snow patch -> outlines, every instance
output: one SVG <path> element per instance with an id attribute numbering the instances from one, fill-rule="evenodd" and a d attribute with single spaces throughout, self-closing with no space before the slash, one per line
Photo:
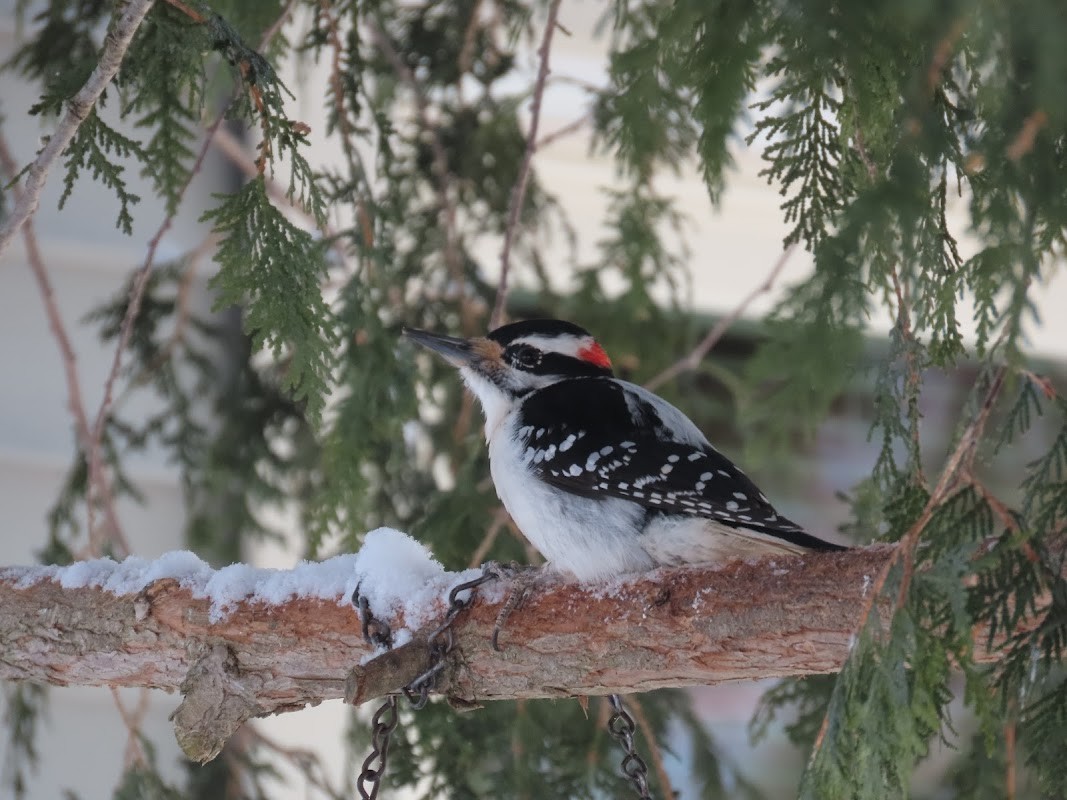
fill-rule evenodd
<path id="1" fill-rule="evenodd" d="M 153 561 L 132 555 L 120 562 L 105 558 L 77 562 L 71 565 L 0 569 L 0 579 L 12 580 L 16 588 L 24 589 L 46 580 L 53 580 L 66 589 L 98 588 L 115 595 L 138 594 L 155 581 L 172 578 L 196 598 L 211 600 L 210 621 L 219 622 L 231 613 L 239 602 L 279 605 L 300 597 L 336 602 L 339 606 L 349 606 L 357 584 L 374 614 L 390 622 L 400 612 L 404 613 L 405 631 L 394 630 L 394 644 L 401 644 L 410 638 L 410 632 L 432 621 L 441 599 L 446 599 L 452 587 L 481 575 L 479 568 L 456 573 L 447 572 L 425 546 L 403 533 L 386 527 L 369 532 L 359 553 L 340 555 L 320 562 L 302 561 L 290 569 L 259 568 L 239 563 L 216 570 L 191 551 L 168 552 Z"/>

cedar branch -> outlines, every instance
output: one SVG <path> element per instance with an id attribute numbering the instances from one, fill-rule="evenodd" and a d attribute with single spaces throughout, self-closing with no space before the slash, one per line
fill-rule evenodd
<path id="1" fill-rule="evenodd" d="M 15 235 L 39 207 L 40 198 L 51 167 L 66 149 L 104 91 L 118 72 L 124 57 L 141 23 L 153 4 L 153 0 L 135 0 L 128 4 L 107 33 L 98 63 L 83 86 L 66 104 L 66 110 L 56 129 L 27 170 L 22 197 L 14 204 L 9 214 L 0 226 L 0 255 L 6 250 Z"/>

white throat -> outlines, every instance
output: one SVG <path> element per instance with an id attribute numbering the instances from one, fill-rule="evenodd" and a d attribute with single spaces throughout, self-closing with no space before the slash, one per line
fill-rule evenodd
<path id="1" fill-rule="evenodd" d="M 515 404 L 512 398 L 494 384 L 469 368 L 460 368 L 460 373 L 466 385 L 479 401 L 486 419 L 485 430 L 486 441 L 491 442 L 494 435 L 506 417 L 513 409 Z"/>

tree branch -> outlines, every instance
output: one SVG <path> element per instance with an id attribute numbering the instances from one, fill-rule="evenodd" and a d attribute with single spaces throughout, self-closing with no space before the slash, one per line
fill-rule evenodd
<path id="1" fill-rule="evenodd" d="M 540 64 L 532 98 L 530 123 L 525 151 L 518 175 L 510 198 L 508 218 L 500 257 L 501 271 L 497 293 L 489 323 L 490 330 L 502 324 L 509 285 L 510 253 L 517 234 L 533 159 L 536 149 L 542 102 L 549 73 L 549 59 L 553 35 L 557 24 L 561 0 L 552 0 L 549 7 L 543 39 L 538 51 Z"/>
<path id="2" fill-rule="evenodd" d="M 487 586 L 455 624 L 456 644 L 442 690 L 456 704 L 465 707 L 488 700 L 637 692 L 663 688 L 837 671 L 844 662 L 871 579 L 882 571 L 894 548 L 883 545 L 837 553 L 733 563 L 719 568 L 666 568 L 605 588 L 544 579 L 524 605 L 511 614 L 501 636 L 503 653 L 493 652 L 490 640 L 496 617 L 511 585 L 505 579 Z M 142 590 L 117 595 L 103 588 L 63 588 L 64 574 L 49 566 L 0 569 L 0 678 L 64 685 L 137 686 L 181 691 L 185 696 L 174 717 L 177 736 L 189 757 L 207 761 L 249 717 L 294 710 L 341 696 L 357 704 L 397 690 L 428 667 L 426 636 L 444 614 L 445 600 L 441 594 L 408 643 L 379 655 L 362 638 L 359 617 L 342 587 L 326 589 L 328 579 L 339 571 L 337 561 L 301 567 L 305 584 L 312 569 L 311 584 L 321 586 L 320 598 L 284 597 L 273 603 L 241 599 L 221 618 L 210 602 L 170 577 L 150 582 Z M 378 613 L 397 632 L 405 629 L 404 617 Z M 296 581 L 292 573 L 271 571 L 280 586 Z M 220 572 L 207 571 L 205 586 L 221 583 Z M 978 661 L 995 658 L 978 645 Z"/>
<path id="3" fill-rule="evenodd" d="M 153 4 L 153 0 L 132 0 L 107 33 L 97 66 L 81 89 L 67 103 L 67 110 L 54 132 L 27 170 L 24 192 L 0 227 L 0 255 L 4 252 L 22 225 L 36 212 L 48 174 L 53 164 L 65 150 L 101 95 L 117 73 L 127 50 L 143 19 Z"/>
<path id="4" fill-rule="evenodd" d="M 645 388 L 654 391 L 664 384 L 683 373 L 697 368 L 709 352 L 727 332 L 732 325 L 738 321 L 750 304 L 762 294 L 769 292 L 797 247 L 794 242 L 784 250 L 764 280 L 727 315 L 717 322 L 700 343 L 689 353 L 645 383 Z"/>

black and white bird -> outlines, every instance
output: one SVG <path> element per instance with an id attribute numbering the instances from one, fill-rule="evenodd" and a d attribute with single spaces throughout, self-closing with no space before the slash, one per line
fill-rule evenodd
<path id="1" fill-rule="evenodd" d="M 844 549 L 809 534 L 778 512 L 751 480 L 712 445 L 691 420 L 668 402 L 639 386 L 614 377 L 610 359 L 593 337 L 580 326 L 559 320 L 531 320 L 501 326 L 483 338 L 462 339 L 407 328 L 405 336 L 440 355 L 457 368 L 484 410 L 492 476 L 500 499 L 523 534 L 551 565 L 584 581 L 595 581 L 665 565 L 709 564 L 774 552 L 795 553 Z"/>

